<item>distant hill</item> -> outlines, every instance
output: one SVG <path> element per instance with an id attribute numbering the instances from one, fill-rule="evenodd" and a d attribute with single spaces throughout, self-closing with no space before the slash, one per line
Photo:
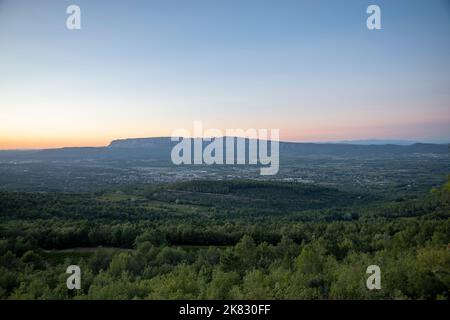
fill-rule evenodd
<path id="1" fill-rule="evenodd" d="M 429 143 L 434 144 L 448 144 L 450 140 L 446 141 L 443 140 L 439 141 L 438 140 L 434 141 L 426 141 L 406 140 L 384 139 L 369 139 L 365 140 L 345 140 L 336 142 L 332 142 L 330 143 L 345 144 L 366 145 L 386 145 L 390 144 L 395 145 L 412 145 L 418 143 L 425 143 L 425 144 Z"/>
<path id="2" fill-rule="evenodd" d="M 412 145 L 417 143 L 421 143 L 419 141 L 405 140 L 390 140 L 372 139 L 368 139 L 366 140 L 345 140 L 336 142 L 334 143 L 341 144 L 345 144 L 366 145 L 390 145 L 388 144 L 397 145 Z"/>
<path id="3" fill-rule="evenodd" d="M 123 139 L 113 140 L 107 148 L 158 148 L 165 147 L 173 144 L 170 137 L 157 137 L 155 138 L 141 138 L 127 139 Z"/>
<path id="4" fill-rule="evenodd" d="M 160 137 L 156 138 L 147 138 L 114 140 L 107 147 L 77 147 L 53 149 L 18 151 L 0 151 L 0 159 L 19 160 L 28 159 L 51 160 L 72 160 L 91 159 L 120 160 L 145 159 L 164 160 L 169 161 L 172 148 L 178 142 L 172 142 L 170 137 Z M 280 157 L 292 157 L 314 155 L 347 156 L 372 155 L 391 155 L 420 153 L 433 154 L 445 154 L 449 152 L 449 145 L 445 144 L 416 143 L 409 145 L 383 144 L 370 144 L 330 143 L 310 143 L 280 142 Z M 203 142 L 205 147 L 209 142 Z M 248 145 L 249 140 L 245 139 Z"/>

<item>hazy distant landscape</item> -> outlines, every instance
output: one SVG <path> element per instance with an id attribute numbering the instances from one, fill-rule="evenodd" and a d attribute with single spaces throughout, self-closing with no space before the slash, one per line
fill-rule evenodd
<path id="1" fill-rule="evenodd" d="M 109 146 L 100 148 L 69 148 L 45 150 L 0 152 L 0 294 L 2 298 L 31 299 L 449 299 L 450 219 L 448 172 L 450 167 L 449 146 L 440 144 L 376 145 L 280 143 L 280 172 L 277 176 L 262 177 L 255 166 L 173 165 L 169 157 L 173 144 L 168 137 L 114 141 Z M 74 292 L 65 289 L 65 266 L 77 264 L 83 269 L 83 288 Z M 370 291 L 365 288 L 366 266 L 379 264 L 383 271 L 383 290 Z"/>
<path id="2" fill-rule="evenodd" d="M 280 142 L 280 172 L 274 177 L 261 177 L 257 167 L 249 165 L 227 166 L 188 165 L 174 166 L 170 159 L 171 149 L 176 143 L 167 138 L 150 138 L 148 139 L 129 139 L 114 141 L 107 147 L 89 148 L 69 148 L 27 151 L 0 151 L 0 189 L 23 191 L 50 191 L 81 192 L 101 190 L 139 184 L 182 181 L 196 179 L 264 179 L 315 184 L 352 190 L 362 190 L 389 194 L 393 191 L 416 194 L 443 183 L 449 170 L 450 164 L 449 146 L 445 144 L 378 145 L 325 144 Z"/>

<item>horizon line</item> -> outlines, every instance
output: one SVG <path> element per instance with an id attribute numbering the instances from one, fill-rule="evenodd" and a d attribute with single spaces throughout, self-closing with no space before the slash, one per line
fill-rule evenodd
<path id="1" fill-rule="evenodd" d="M 319 141 L 317 140 L 313 141 L 291 140 L 278 140 L 279 143 L 292 143 L 315 144 L 337 144 L 370 145 L 395 145 L 404 146 L 416 144 L 450 144 L 450 139 L 444 139 L 440 138 L 434 139 L 409 139 L 393 138 L 385 139 L 369 138 L 367 139 L 346 139 Z M 164 138 L 167 139 L 173 138 L 170 136 L 150 136 L 146 137 L 118 138 L 110 140 L 109 144 L 89 145 L 60 146 L 50 147 L 34 147 L 0 148 L 0 151 L 28 151 L 51 150 L 75 148 L 106 148 L 116 141 L 136 140 L 155 139 L 160 139 Z M 230 136 L 193 137 L 184 137 L 180 136 L 179 138 L 205 139 L 218 138 L 225 138 Z M 253 139 L 248 137 L 234 136 L 232 138 L 238 138 Z M 257 138 L 255 140 L 263 140 Z M 266 141 L 274 141 L 269 139 Z"/>

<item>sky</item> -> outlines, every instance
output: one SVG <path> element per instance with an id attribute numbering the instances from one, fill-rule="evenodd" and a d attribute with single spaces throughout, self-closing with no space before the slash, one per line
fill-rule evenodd
<path id="1" fill-rule="evenodd" d="M 180 128 L 192 129 L 194 120 L 202 120 L 204 128 L 231 129 L 238 128 L 279 129 L 281 141 L 328 141 L 374 139 L 398 139 L 428 141 L 450 141 L 450 0 L 397 0 L 393 1 L 335 0 L 178 0 L 116 0 L 0 0 L 0 149 L 107 145 L 112 139 L 165 136 Z M 381 8 L 381 30 L 367 30 L 367 6 L 374 3 Z M 68 30 L 66 7 L 76 3 L 81 9 L 81 30 Z"/>

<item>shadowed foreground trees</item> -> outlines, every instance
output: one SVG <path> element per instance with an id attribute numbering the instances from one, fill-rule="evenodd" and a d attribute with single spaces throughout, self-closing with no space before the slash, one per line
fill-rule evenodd
<path id="1" fill-rule="evenodd" d="M 11 212 L 1 217 L 0 232 L 0 298 L 5 299 L 450 299 L 450 230 L 449 183 L 421 199 L 398 204 L 378 204 L 371 207 L 354 207 L 345 209 L 359 214 L 346 219 L 330 210 L 317 212 L 317 216 L 294 214 L 258 217 L 252 216 L 219 216 L 201 220 L 197 216 L 181 215 L 176 210 L 165 217 L 149 215 L 138 221 L 89 216 L 68 218 L 68 213 L 62 213 L 59 218 L 49 217 L 44 209 L 39 218 L 24 209 L 16 218 Z M 82 273 L 81 290 L 69 291 L 66 286 L 66 267 L 72 264 L 79 265 Z M 366 287 L 366 270 L 369 265 L 378 265 L 381 269 L 381 290 L 370 291 Z M 85 199 L 75 211 L 83 212 L 82 203 L 90 201 Z M 134 210 L 125 202 L 124 212 Z M 58 210 L 70 210 L 74 202 L 69 205 Z M 8 208 L 14 207 L 9 201 Z"/>

